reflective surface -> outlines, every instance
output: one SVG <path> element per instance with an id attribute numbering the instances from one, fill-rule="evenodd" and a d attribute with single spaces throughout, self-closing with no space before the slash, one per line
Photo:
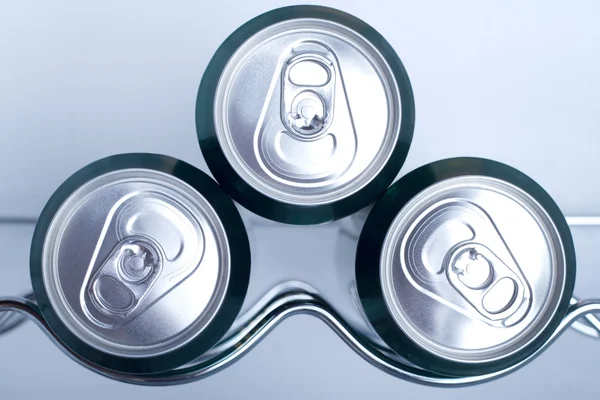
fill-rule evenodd
<path id="1" fill-rule="evenodd" d="M 303 18 L 281 22 L 264 29 L 246 41 L 232 56 L 221 76 L 214 100 L 215 127 L 223 153 L 233 168 L 251 187 L 273 199 L 286 203 L 311 206 L 330 203 L 349 196 L 362 188 L 378 174 L 391 155 L 398 138 L 401 116 L 401 105 L 397 86 L 391 70 L 374 45 L 348 27 L 327 20 Z"/>
<path id="2" fill-rule="evenodd" d="M 544 210 L 531 196 L 509 183 L 486 177 L 465 176 L 446 180 L 431 186 L 420 193 L 405 206 L 392 223 L 384 243 L 381 261 L 381 276 L 384 297 L 394 320 L 411 339 L 427 350 L 439 356 L 464 362 L 482 362 L 504 357 L 524 347 L 542 331 L 554 314 L 564 286 L 565 266 L 562 244 L 554 225 Z"/>
<path id="3" fill-rule="evenodd" d="M 458 379 L 432 374 L 405 363 L 378 342 L 360 311 L 359 305 L 353 302 L 351 278 L 341 280 L 352 265 L 353 254 L 347 250 L 358 237 L 365 215 L 370 210 L 366 209 L 337 223 L 310 230 L 314 233 L 309 238 L 305 234 L 306 228 L 291 229 L 282 227 L 247 213 L 244 214 L 251 234 L 251 238 L 269 233 L 270 229 L 282 239 L 290 240 L 301 234 L 313 251 L 322 251 L 318 244 L 324 248 L 333 245 L 335 249 L 335 268 L 323 268 L 319 265 L 314 266 L 322 271 L 336 271 L 332 278 L 339 287 L 329 282 L 329 273 L 321 273 L 318 279 L 308 279 L 316 275 L 309 264 L 302 270 L 295 268 L 297 278 L 304 278 L 300 273 L 304 271 L 308 282 L 315 284 L 315 288 L 297 281 L 283 283 L 264 293 L 262 291 L 287 272 L 276 274 L 263 261 L 263 248 L 260 243 L 252 243 L 255 251 L 253 263 L 264 266 L 253 270 L 253 280 L 243 313 L 222 342 L 200 359 L 199 364 L 165 374 L 137 376 L 117 373 L 93 366 L 80 359 L 75 358 L 82 365 L 105 376 L 125 382 L 148 385 L 166 385 L 191 382 L 207 376 L 229 365 L 246 353 L 277 324 L 288 316 L 300 313 L 307 313 L 321 318 L 338 333 L 347 344 L 373 365 L 395 376 L 412 381 L 440 386 L 456 386 L 484 382 L 510 372 L 514 368 L 489 375 Z M 21 318 L 33 318 L 43 327 L 41 316 L 29 314 L 37 311 L 35 303 L 2 299 L 0 303 L 0 310 L 22 309 L 24 303 L 28 306 Z M 580 321 L 591 315 L 586 311 L 600 311 L 600 306 L 584 303 L 583 309 L 574 304 L 575 314 L 567 316 L 559 329 L 564 330 L 577 316 L 581 316 Z M 282 253 L 293 256 L 288 262 L 293 268 L 296 255 L 283 248 Z M 277 264 L 279 253 L 274 251 L 267 255 Z M 72 354 L 53 338 L 60 348 L 73 358 Z M 19 315 L 13 312 L 0 313 L 0 319 L 5 315 Z M 331 235 L 323 234 L 323 230 L 331 230 Z M 329 236 L 336 237 L 337 242 L 328 240 Z M 588 342 L 587 346 L 596 346 L 596 342 Z M 322 263 L 326 264 L 330 261 L 326 256 Z M 285 269 L 285 265 L 278 265 L 278 270 Z"/>
<path id="4" fill-rule="evenodd" d="M 51 305 L 64 324 L 84 342 L 107 353 L 132 357 L 150 356 L 165 353 L 183 345 L 200 333 L 209 323 L 221 304 L 229 277 L 229 248 L 223 227 L 211 205 L 195 190 L 179 179 L 158 171 L 135 169 L 126 169 L 102 175 L 79 188 L 64 202 L 56 214 L 47 232 L 43 249 L 43 280 Z"/>
<path id="5" fill-rule="evenodd" d="M 358 354 L 373 365 L 390 374 L 414 382 L 439 386 L 462 386 L 482 383 L 514 371 L 532 359 L 549 345 L 577 319 L 590 313 L 600 311 L 600 300 L 592 300 L 579 302 L 571 306 L 566 316 L 552 337 L 534 354 L 526 360 L 505 370 L 490 374 L 471 377 L 454 378 L 435 374 L 398 362 L 380 351 L 367 340 L 347 325 L 334 310 L 317 296 L 301 290 L 288 290 L 276 296 L 263 308 L 255 316 L 250 324 L 231 339 L 232 344 L 200 364 L 161 374 L 145 375 L 130 375 L 107 370 L 81 359 L 58 341 L 45 324 L 35 303 L 21 298 L 0 298 L 0 311 L 15 311 L 23 314 L 36 322 L 53 341 L 69 356 L 84 366 L 104 376 L 124 382 L 145 385 L 167 385 L 189 383 L 206 377 L 228 366 L 245 354 L 282 320 L 289 316 L 300 313 L 313 315 L 321 319 L 329 326 Z"/>

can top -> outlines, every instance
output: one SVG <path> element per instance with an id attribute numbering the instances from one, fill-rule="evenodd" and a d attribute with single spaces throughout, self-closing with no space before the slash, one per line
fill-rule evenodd
<path id="1" fill-rule="evenodd" d="M 467 176 L 443 181 L 424 190 L 401 211 L 392 224 L 383 247 L 382 262 L 382 284 L 385 300 L 396 322 L 419 345 L 445 358 L 466 362 L 492 361 L 516 351 L 540 332 L 554 313 L 562 294 L 565 278 L 565 266 L 562 245 L 553 223 L 542 208 L 525 192 L 506 182 L 487 177 Z"/>
<path id="2" fill-rule="evenodd" d="M 219 182 L 243 205 L 260 214 L 259 208 L 244 197 L 252 190 L 269 200 L 287 205 L 306 208 L 330 205 L 348 198 L 364 189 L 380 175 L 390 160 L 394 158 L 393 172 L 387 171 L 380 190 L 384 190 L 400 169 L 411 141 L 414 115 L 410 85 L 400 61 L 385 40 L 366 24 L 344 13 L 322 7 L 300 6 L 276 10 L 256 18 L 235 32 L 223 45 L 207 69 L 198 96 L 197 125 L 201 145 L 206 138 L 216 137 L 223 157 L 233 172 L 250 190 L 241 190 L 238 184 L 227 185 L 232 176 L 226 176 L 222 163 L 213 162 L 215 148 L 207 145 L 202 147 L 207 162 Z M 224 58 L 217 82 L 212 86 L 214 67 Z M 203 120 L 209 111 L 212 115 L 212 125 Z M 349 210 L 348 214 L 368 204 L 374 197 L 354 210 Z M 211 107 L 200 107 L 205 103 L 211 103 Z"/>
<path id="3" fill-rule="evenodd" d="M 562 318 L 573 289 L 574 275 L 574 253 L 564 218 L 547 194 L 526 176 L 507 166 L 487 160 L 465 158 L 440 161 L 413 171 L 391 188 L 369 217 L 362 235 L 371 234 L 369 239 L 381 243 L 378 276 L 371 279 L 378 281 L 382 305 L 390 315 L 390 322 L 381 323 L 381 319 L 373 320 L 376 311 L 369 317 L 377 331 L 390 346 L 416 364 L 439 373 L 461 376 L 495 371 L 520 360 L 551 333 Z M 357 259 L 357 273 L 364 273 L 359 264 L 366 260 L 365 246 L 360 244 Z M 363 281 L 361 298 L 364 304 L 371 299 Z M 384 222 L 379 218 L 387 211 L 393 212 Z"/>
<path id="4" fill-rule="evenodd" d="M 64 325 L 83 342 L 105 353 L 128 358 L 146 358 L 168 353 L 188 343 L 208 326 L 224 300 L 230 276 L 230 250 L 226 232 L 215 210 L 204 197 L 185 182 L 169 174 L 152 169 L 130 168 L 105 173 L 90 180 L 75 190 L 60 206 L 47 229 L 41 255 L 43 281 L 50 304 Z"/>

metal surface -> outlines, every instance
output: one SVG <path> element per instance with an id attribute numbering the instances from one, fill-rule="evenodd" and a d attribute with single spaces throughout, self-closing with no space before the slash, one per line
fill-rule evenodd
<path id="1" fill-rule="evenodd" d="M 386 347 L 381 345 L 367 330 L 363 330 L 357 318 L 348 318 L 348 310 L 337 308 L 345 306 L 336 299 L 327 300 L 321 297 L 315 290 L 300 282 L 287 282 L 272 289 L 257 301 L 253 300 L 254 305 L 237 319 L 243 323 L 236 323 L 236 327 L 228 333 L 223 340 L 196 362 L 180 369 L 160 374 L 144 374 L 138 375 L 119 373 L 99 367 L 80 357 L 64 346 L 45 325 L 34 302 L 17 299 L 0 299 L 0 312 L 0 319 L 4 315 L 19 315 L 33 319 L 62 350 L 80 364 L 95 372 L 120 381 L 142 385 L 168 385 L 189 383 L 211 375 L 230 365 L 250 350 L 273 328 L 286 317 L 297 314 L 308 314 L 316 316 L 321 319 L 329 326 L 354 350 L 363 358 L 381 370 L 403 379 L 423 384 L 448 387 L 478 384 L 500 377 L 522 366 L 524 362 L 497 373 L 460 378 L 449 377 L 422 370 L 401 360 Z M 600 301 L 592 302 L 577 302 L 573 300 L 569 312 L 551 339 L 534 354 L 538 354 L 569 326 L 589 318 L 598 323 L 591 313 L 600 311 Z M 338 223 L 343 238 L 348 236 L 350 240 L 356 240 L 368 209 Z M 254 229 L 252 223 L 248 229 Z"/>
<path id="2" fill-rule="evenodd" d="M 392 71 L 374 44 L 344 25 L 323 19 L 300 18 L 277 23 L 262 30 L 251 37 L 234 53 L 221 75 L 214 99 L 214 121 L 219 143 L 229 163 L 248 185 L 269 197 L 284 203 L 309 206 L 327 204 L 348 197 L 368 184 L 381 170 L 390 157 L 397 141 L 402 116 L 399 91 Z"/>
<path id="3" fill-rule="evenodd" d="M 587 314 L 585 317 L 578 320 L 573 323 L 571 327 L 581 333 L 585 335 L 596 339 L 600 339 L 600 321 L 597 315 L 591 314 Z M 576 304 L 579 300 L 573 296 L 570 303 L 572 305 Z"/>
<path id="4" fill-rule="evenodd" d="M 4 312 L 0 314 L 0 335 L 1 335 L 21 326 L 26 320 L 26 319 L 22 314 L 10 312 Z M 34 302 L 35 298 L 32 292 L 30 292 L 22 296 L 23 299 Z"/>
<path id="5" fill-rule="evenodd" d="M 596 315 L 588 314 L 583 318 L 574 322 L 571 326 L 572 328 L 585 335 L 598 339 L 600 339 L 600 321 Z M 574 216 L 570 217 L 565 217 L 570 227 L 578 227 L 582 228 L 591 227 L 600 227 L 600 216 Z M 575 304 L 578 300 L 574 297 L 570 304 Z"/>
<path id="6" fill-rule="evenodd" d="M 497 373 L 461 378 L 453 378 L 428 372 L 405 363 L 360 328 L 360 324 L 348 318 L 348 311 L 333 306 L 309 287 L 298 282 L 287 282 L 268 292 L 241 316 L 237 319 L 244 320 L 216 346 L 205 354 L 199 361 L 180 369 L 160 374 L 146 374 L 138 375 L 118 373 L 94 365 L 71 352 L 48 329 L 40 315 L 35 302 L 27 301 L 23 299 L 0 299 L 0 312 L 0 319 L 4 315 L 19 315 L 23 318 L 33 319 L 64 352 L 80 364 L 95 372 L 120 381 L 142 385 L 168 385 L 188 383 L 207 377 L 230 365 L 249 351 L 280 322 L 287 317 L 296 314 L 308 314 L 316 316 L 321 319 L 329 326 L 354 350 L 363 358 L 381 370 L 403 379 L 423 384 L 448 387 L 478 384 L 500 377 L 523 365 L 523 363 Z M 568 314 L 550 340 L 535 353 L 538 354 L 571 324 L 592 316 L 591 312 L 600 312 L 600 301 L 573 302 Z M 339 222 L 344 235 L 350 236 L 355 240 L 361 227 L 361 215 L 357 215 Z M 333 303 L 342 305 L 333 298 Z"/>
<path id="7" fill-rule="evenodd" d="M 563 291 L 566 269 L 561 241 L 552 221 L 541 206 L 524 191 L 507 182 L 483 176 L 466 176 L 445 180 L 429 187 L 412 199 L 400 212 L 392 223 L 383 245 L 381 275 L 384 298 L 394 320 L 411 339 L 427 351 L 450 360 L 469 363 L 489 362 L 505 357 L 527 346 L 546 326 L 555 313 Z"/>
<path id="8" fill-rule="evenodd" d="M 124 169 L 101 175 L 78 188 L 60 207 L 48 229 L 43 246 L 42 267 L 44 283 L 52 307 L 69 330 L 87 344 L 106 353 L 135 358 L 160 355 L 180 347 L 195 337 L 209 324 L 222 302 L 230 275 L 229 248 L 224 229 L 215 211 L 203 196 L 181 180 L 162 172 L 140 169 Z"/>
<path id="9" fill-rule="evenodd" d="M 263 338 L 280 322 L 287 317 L 296 314 L 309 314 L 318 317 L 334 330 L 352 349 L 371 364 L 390 374 L 413 382 L 438 386 L 463 386 L 486 382 L 516 370 L 531 360 L 548 346 L 576 320 L 593 312 L 600 312 L 600 300 L 581 301 L 571 306 L 562 322 L 549 340 L 532 355 L 525 360 L 504 370 L 495 373 L 477 376 L 456 378 L 436 374 L 398 362 L 380 351 L 367 340 L 347 325 L 332 308 L 315 295 L 301 290 L 289 290 L 276 296 L 263 308 L 259 310 L 247 326 L 228 339 L 231 344 L 208 360 L 199 364 L 161 374 L 124 374 L 102 368 L 83 359 L 62 344 L 45 323 L 35 302 L 20 298 L 0 298 L 0 311 L 14 311 L 22 314 L 33 320 L 66 354 L 85 367 L 104 376 L 127 383 L 157 386 L 189 383 L 206 377 L 230 365 L 246 353 Z"/>
<path id="10" fill-rule="evenodd" d="M 353 271 L 349 271 L 344 265 L 353 263 L 353 254 L 347 251 L 348 247 L 355 246 L 366 216 L 371 208 L 366 208 L 350 217 L 338 222 L 339 232 L 335 245 L 337 250 L 335 256 L 337 273 L 336 278 L 338 289 L 337 297 L 331 300 L 345 320 L 362 335 L 367 337 L 374 342 L 381 342 L 377 335 L 370 329 L 365 328 L 365 316 L 360 310 L 360 301 L 356 292 Z M 595 338 L 600 338 L 600 321 L 592 314 L 588 314 L 583 318 L 574 322 L 570 327 L 580 333 Z M 0 315 L 0 335 L 10 331 L 19 326 L 25 321 L 25 317 L 17 313 L 6 312 Z M 231 330 L 236 330 L 248 323 L 257 310 L 263 307 L 266 303 L 249 298 L 245 313 L 239 316 Z M 600 217 L 594 216 L 580 216 L 576 217 L 566 217 L 571 229 L 587 229 L 587 227 L 600 227 Z M 252 220 L 247 229 L 262 228 L 272 226 L 268 221 L 258 220 Z M 270 298 L 272 293 L 277 292 L 277 287 L 266 293 L 262 300 Z M 31 292 L 22 296 L 30 300 L 35 299 Z M 0 224 L 13 224 L 0 218 Z M 29 224 L 35 224 L 36 218 L 31 218 Z M 570 304 L 574 304 L 578 301 L 574 297 Z M 350 301 L 343 303 L 340 298 Z M 334 289 L 330 288 L 329 293 Z"/>

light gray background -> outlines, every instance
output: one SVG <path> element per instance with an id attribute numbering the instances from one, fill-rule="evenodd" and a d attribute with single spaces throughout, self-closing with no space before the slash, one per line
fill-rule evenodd
<path id="1" fill-rule="evenodd" d="M 74 171 L 99 158 L 121 152 L 157 152 L 177 157 L 207 170 L 195 138 L 194 111 L 197 88 L 205 66 L 221 42 L 242 23 L 260 13 L 290 3 L 283 1 L 153 2 L 0 1 L 0 217 L 36 217 L 55 188 Z M 441 158 L 464 155 L 493 158 L 519 168 L 544 186 L 567 215 L 600 215 L 600 101 L 600 2 L 493 2 L 339 1 L 320 3 L 345 10 L 368 22 L 387 38 L 406 65 L 415 93 L 417 119 L 414 141 L 402 174 L 420 165 Z M 203 381 L 181 387 L 143 388 L 117 383 L 87 371 L 67 358 L 31 323 L 0 340 L 0 396 L 2 400 L 37 396 L 96 399 L 142 396 L 147 399 L 178 398 L 263 398 L 267 399 L 428 397 L 504 399 L 517 396 L 599 398 L 594 359 L 600 357 L 600 344 L 570 331 L 532 364 L 506 378 L 476 387 L 450 390 L 430 388 L 404 382 L 376 370 L 353 353 L 323 323 L 303 315 L 285 321 L 265 341 L 235 365 Z M 32 226 L 0 225 L 0 294 L 17 294 L 28 287 L 28 252 Z M 579 228 L 574 231 L 579 261 L 577 292 L 583 297 L 600 296 L 600 280 L 596 249 L 600 241 L 600 228 Z M 278 234 L 256 233 L 265 247 L 291 245 L 277 242 Z M 299 251 L 295 266 L 330 255 Z M 311 231 L 317 228 L 284 228 Z"/>

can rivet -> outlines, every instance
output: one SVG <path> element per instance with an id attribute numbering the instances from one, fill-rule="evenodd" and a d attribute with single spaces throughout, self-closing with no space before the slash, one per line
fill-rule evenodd
<path id="1" fill-rule="evenodd" d="M 150 275 L 157 265 L 157 260 L 155 259 L 151 250 L 140 244 L 128 245 L 121 254 L 120 271 L 119 271 L 122 278 L 128 282 L 133 283 L 138 283 L 143 281 Z"/>
<path id="2" fill-rule="evenodd" d="M 468 287 L 475 290 L 485 288 L 491 283 L 493 276 L 493 269 L 491 263 L 481 254 L 474 248 L 470 248 L 457 257 L 452 267 L 454 272 L 458 275 L 460 281 Z"/>
<path id="3" fill-rule="evenodd" d="M 325 123 L 325 106 L 323 101 L 318 95 L 311 91 L 300 92 L 294 100 L 292 105 L 293 109 L 288 115 L 290 124 L 294 131 L 303 135 L 312 135 L 321 131 Z"/>
<path id="4" fill-rule="evenodd" d="M 137 254 L 136 256 L 130 259 L 130 265 L 131 269 L 137 272 L 138 271 L 142 270 L 144 266 L 144 255 L 139 256 Z"/>

